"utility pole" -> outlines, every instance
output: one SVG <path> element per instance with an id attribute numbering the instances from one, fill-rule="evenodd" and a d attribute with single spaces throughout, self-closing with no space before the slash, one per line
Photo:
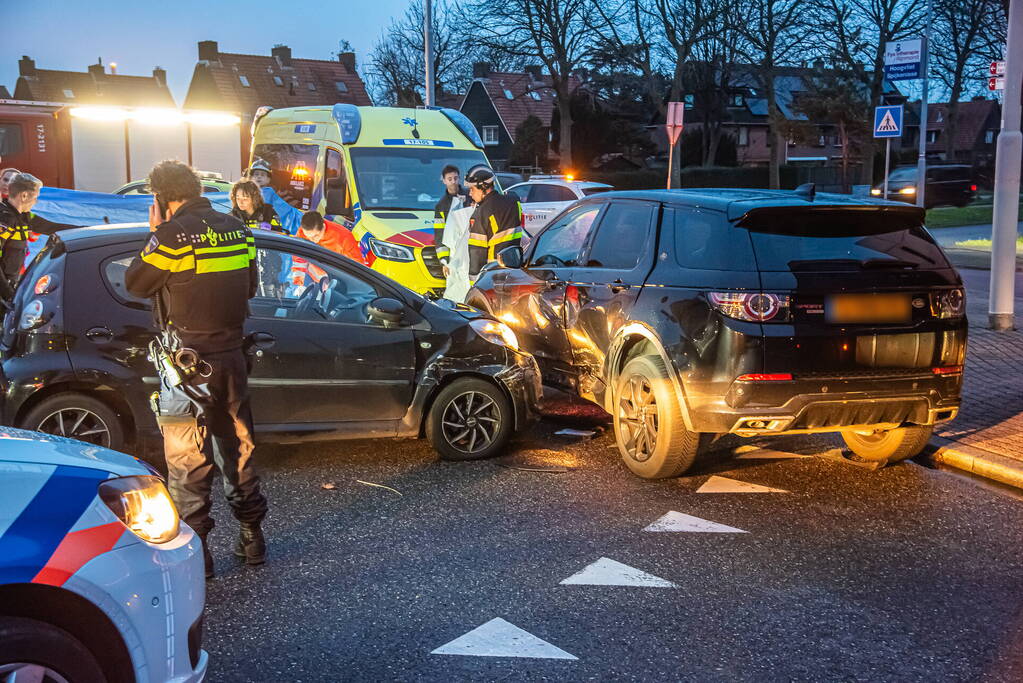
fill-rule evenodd
<path id="1" fill-rule="evenodd" d="M 924 38 L 922 44 L 922 94 L 921 99 L 918 150 L 916 193 L 916 206 L 925 207 L 926 182 L 926 157 L 929 89 L 929 62 L 930 42 L 933 18 L 933 0 L 927 0 L 927 17 Z"/>
<path id="2" fill-rule="evenodd" d="M 1021 96 L 1023 92 L 1023 0 L 1017 0 L 1009 4 L 1006 57 L 1001 129 L 997 140 L 992 235 L 992 249 L 989 315 L 989 327 L 995 330 L 1011 330 L 1014 326 L 1014 288 L 1021 174 L 1021 162 L 1023 158 L 1023 134 L 1021 130 Z"/>
<path id="3" fill-rule="evenodd" d="M 433 34 L 432 0 L 424 0 L 424 24 L 423 29 L 424 33 L 425 63 L 425 106 L 434 106 L 435 102 L 434 84 L 435 80 L 434 67 Z"/>

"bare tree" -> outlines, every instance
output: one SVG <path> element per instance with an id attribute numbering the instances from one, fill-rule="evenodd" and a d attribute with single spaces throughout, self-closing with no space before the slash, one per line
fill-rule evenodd
<path id="1" fill-rule="evenodd" d="M 808 20 L 806 3 L 801 0 L 740 0 L 738 7 L 740 19 L 736 20 L 737 25 L 742 26 L 746 41 L 747 58 L 755 67 L 756 75 L 767 102 L 768 112 L 769 135 L 771 140 L 769 169 L 770 187 L 777 190 L 780 186 L 780 154 L 788 142 L 781 131 L 784 126 L 784 115 L 778 106 L 776 77 L 778 67 L 796 63 L 805 53 L 812 25 Z"/>
<path id="2" fill-rule="evenodd" d="M 868 107 L 882 103 L 885 43 L 922 35 L 927 0 L 819 0 L 819 24 L 826 29 L 822 45 L 829 46 L 827 57 L 836 66 L 855 75 L 869 89 Z M 876 147 L 872 137 L 861 143 L 863 159 L 861 183 L 869 184 L 873 183 L 873 162 Z"/>
<path id="3" fill-rule="evenodd" d="M 558 102 L 559 122 L 559 155 L 563 166 L 572 163 L 572 126 L 571 97 L 575 82 L 574 74 L 584 62 L 590 45 L 591 32 L 585 20 L 586 15 L 591 9 L 590 0 L 502 0 L 474 8 L 463 20 L 470 24 L 477 44 L 513 59 L 537 61 L 544 65 L 549 73 Z"/>
<path id="4" fill-rule="evenodd" d="M 637 72 L 642 78 L 646 87 L 645 96 L 650 106 L 656 109 L 662 116 L 666 115 L 665 88 L 659 57 L 663 52 L 663 35 L 658 29 L 656 19 L 651 10 L 654 0 L 609 0 L 605 2 L 594 1 L 586 19 L 587 24 L 592 31 L 597 52 L 614 56 L 616 60 Z"/>
<path id="5" fill-rule="evenodd" d="M 956 137 L 958 130 L 958 104 L 970 82 L 980 83 L 984 74 L 984 59 L 988 53 L 986 36 L 990 23 L 995 20 L 1000 9 L 1000 0 L 934 0 L 935 22 L 931 53 L 934 60 L 934 70 L 948 91 L 949 101 L 946 113 L 945 133 L 946 143 L 946 159 L 953 162 L 956 157 Z"/>
<path id="6" fill-rule="evenodd" d="M 398 106 L 417 106 L 423 104 L 425 89 L 425 51 L 423 30 L 424 20 L 424 0 L 413 0 L 401 16 L 392 20 L 375 45 L 370 55 L 369 75 L 375 100 L 378 104 L 388 104 Z M 435 82 L 438 92 L 462 92 L 468 85 L 471 75 L 466 56 L 470 49 L 470 37 L 466 30 L 461 10 L 446 0 L 435 1 L 433 10 L 434 30 L 433 38 Z"/>

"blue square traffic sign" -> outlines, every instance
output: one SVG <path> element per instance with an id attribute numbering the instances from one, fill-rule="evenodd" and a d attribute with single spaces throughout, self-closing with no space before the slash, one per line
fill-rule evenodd
<path id="1" fill-rule="evenodd" d="M 903 105 L 893 105 L 891 106 L 879 106 L 875 108 L 875 113 L 873 131 L 873 137 L 878 138 L 884 138 L 901 137 L 903 125 Z"/>

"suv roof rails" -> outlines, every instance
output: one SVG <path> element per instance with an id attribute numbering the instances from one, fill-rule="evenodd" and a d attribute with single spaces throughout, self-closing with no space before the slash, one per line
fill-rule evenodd
<path id="1" fill-rule="evenodd" d="M 816 194 L 816 187 L 815 183 L 806 183 L 795 188 L 794 193 L 797 196 L 804 199 L 809 202 L 813 202 Z"/>

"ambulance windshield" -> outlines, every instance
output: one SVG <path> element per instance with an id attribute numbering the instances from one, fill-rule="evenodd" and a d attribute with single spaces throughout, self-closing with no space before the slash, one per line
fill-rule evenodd
<path id="1" fill-rule="evenodd" d="M 452 165 L 459 169 L 463 177 L 467 170 L 475 165 L 488 163 L 481 151 L 455 150 L 436 147 L 394 148 L 368 148 L 352 147 L 350 151 L 361 207 L 365 210 L 395 210 L 432 211 L 445 190 L 440 176 L 445 166 Z"/>

